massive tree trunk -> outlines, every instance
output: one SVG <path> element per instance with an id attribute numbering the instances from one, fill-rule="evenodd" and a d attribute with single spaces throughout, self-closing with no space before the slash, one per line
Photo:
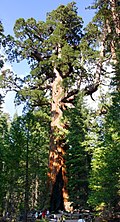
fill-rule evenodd
<path id="1" fill-rule="evenodd" d="M 118 0 L 117 1 L 115 0 L 110 0 L 111 14 L 112 18 L 112 22 L 111 23 L 111 19 L 106 21 L 108 28 L 108 33 L 111 33 L 113 38 L 111 40 L 111 46 L 110 44 L 112 58 L 115 64 L 116 64 L 117 61 L 116 56 L 116 46 L 119 41 L 120 43 L 119 39 L 120 35 L 120 16 L 118 8 Z"/>
<path id="2" fill-rule="evenodd" d="M 110 51 L 111 49 L 112 60 L 115 66 L 116 66 L 116 70 L 118 69 L 119 65 L 119 55 L 117 53 L 120 46 L 120 14 L 119 9 L 120 5 L 118 4 L 120 4 L 119 0 L 110 0 L 111 17 L 110 19 L 106 21 L 108 29 L 108 32 L 111 36 Z M 117 82 L 117 88 L 119 92 L 120 89 L 120 84 L 119 71 L 117 71 L 116 74 L 117 80 L 116 78 Z M 112 21 L 111 23 L 111 19 L 112 17 Z"/>
<path id="3" fill-rule="evenodd" d="M 66 188 L 67 181 L 66 174 L 65 162 L 64 157 L 65 153 L 64 136 L 63 130 L 64 126 L 64 123 L 62 123 L 61 118 L 62 118 L 61 101 L 64 95 L 64 90 L 62 86 L 62 78 L 56 68 L 54 66 L 54 71 L 55 77 L 54 81 L 52 85 L 52 102 L 51 113 L 52 117 L 51 126 L 50 150 L 49 159 L 49 176 L 51 201 L 50 202 L 50 210 L 52 211 L 65 210 L 63 209 L 68 210 L 68 194 Z"/>
<path id="4" fill-rule="evenodd" d="M 116 34 L 119 36 L 120 32 L 120 19 L 119 4 L 119 0 L 110 0 L 111 7 L 112 17 L 114 24 Z"/>

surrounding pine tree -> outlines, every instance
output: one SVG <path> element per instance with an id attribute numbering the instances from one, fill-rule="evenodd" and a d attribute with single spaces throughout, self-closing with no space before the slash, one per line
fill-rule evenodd
<path id="1" fill-rule="evenodd" d="M 106 116 L 102 115 L 101 117 L 97 117 L 97 120 L 92 127 L 91 132 L 89 135 L 88 146 L 85 147 L 91 154 L 92 158 L 91 159 L 91 170 L 89 184 L 90 192 L 89 196 L 88 203 L 97 210 L 103 211 L 103 216 L 112 220 L 114 216 L 117 220 L 119 209 L 119 203 L 120 197 L 119 193 L 120 189 L 120 183 L 119 179 L 120 173 L 120 148 L 119 150 L 120 142 L 119 116 L 120 114 L 119 107 L 120 97 L 119 93 L 113 93 L 112 104 L 113 105 L 109 105 Z M 94 126 L 94 131 L 92 130 Z"/>
<path id="2" fill-rule="evenodd" d="M 1 115 L 0 122 L 0 139 L 1 137 L 0 151 L 1 155 L 0 156 L 1 159 L 0 164 L 1 171 L 0 175 L 0 184 L 1 188 L 0 195 L 0 209 L 3 217 L 8 211 L 11 218 L 16 217 L 20 213 L 24 212 L 26 217 L 29 210 L 33 208 L 38 209 L 43 209 L 46 205 L 46 208 L 49 207 L 48 202 L 48 195 L 44 195 L 46 191 L 47 187 L 48 158 L 49 136 L 49 119 L 43 118 L 43 114 L 41 117 L 41 112 L 36 111 L 35 114 L 30 113 L 26 114 L 21 117 L 15 116 L 14 119 L 8 128 L 7 119 L 5 115 Z"/>
<path id="3" fill-rule="evenodd" d="M 8 131 L 8 126 L 9 128 L 8 121 L 9 119 L 7 115 L 2 113 L 0 110 L 0 188 L 1 186 L 0 193 L 0 211 L 1 215 L 3 213 L 4 215 L 7 206 L 6 204 L 6 200 L 7 186 L 8 182 L 7 179 L 8 179 L 6 175 L 8 159 L 7 157 L 8 157 L 9 142 Z"/>
<path id="4" fill-rule="evenodd" d="M 79 96 L 79 100 L 77 97 L 75 108 L 70 110 L 66 111 L 67 121 L 69 126 L 66 140 L 68 144 L 69 148 L 67 151 L 66 160 L 67 172 L 68 178 L 68 182 L 67 186 L 69 193 L 69 197 L 72 204 L 75 209 L 84 209 L 88 207 L 87 203 L 89 190 L 88 186 L 88 182 L 90 166 L 90 160 L 91 160 L 90 156 L 86 150 L 85 149 L 85 144 L 84 146 L 85 141 L 85 137 L 88 130 L 89 115 L 87 110 L 85 107 L 85 105 L 82 100 L 82 96 Z"/>
<path id="5" fill-rule="evenodd" d="M 119 114 L 119 88 L 120 80 L 119 76 L 120 72 L 119 67 L 120 60 L 119 47 L 120 41 L 119 43 L 120 25 L 119 8 L 118 1 L 110 1 L 95 1 L 93 8 L 97 9 L 96 15 L 93 19 L 93 21 L 98 30 L 102 30 L 102 36 L 100 33 L 100 37 L 103 36 L 103 39 L 100 38 L 99 41 L 104 43 L 101 48 L 104 53 L 102 55 L 102 68 L 104 63 L 110 66 L 111 63 L 112 67 L 111 75 L 112 83 L 110 87 L 112 92 L 110 95 L 112 104 L 108 104 L 107 109 L 102 110 L 98 113 L 102 116 L 97 117 L 97 122 L 96 128 L 92 128 L 91 132 L 94 136 L 94 139 L 90 138 L 89 143 L 88 149 L 92 154 L 91 169 L 90 184 L 89 186 L 91 190 L 89 198 L 89 203 L 97 209 L 100 209 L 106 212 L 107 209 L 108 213 L 106 219 L 110 218 L 112 220 L 113 217 L 118 218 L 118 212 L 115 216 L 114 212 L 119 210 L 119 202 L 120 198 L 119 193 L 120 186 L 119 182 L 120 168 L 119 161 L 120 163 L 119 152 L 119 148 L 120 131 L 118 126 L 119 124 L 118 118 Z M 103 73 L 105 75 L 105 68 Z M 103 107 L 104 104 L 100 105 Z"/>

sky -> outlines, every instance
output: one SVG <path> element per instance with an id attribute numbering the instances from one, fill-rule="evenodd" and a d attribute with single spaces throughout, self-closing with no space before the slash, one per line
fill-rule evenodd
<path id="1" fill-rule="evenodd" d="M 13 35 L 13 29 L 15 22 L 18 18 L 22 18 L 27 19 L 32 17 L 36 19 L 37 21 L 40 20 L 45 21 L 47 12 L 50 12 L 55 9 L 60 5 L 63 4 L 65 5 L 72 1 L 64 0 L 14 0 L 2 0 L 0 6 L 0 20 L 2 23 L 4 27 L 5 34 L 9 34 Z M 75 0 L 76 4 L 78 8 L 78 15 L 81 16 L 84 22 L 84 26 L 85 26 L 91 21 L 94 14 L 94 10 L 84 9 L 89 6 L 93 3 L 93 0 Z M 16 109 L 13 101 L 14 95 L 13 91 L 12 93 L 8 93 L 5 99 L 4 110 L 4 111 L 9 113 L 12 118 L 14 114 L 17 110 L 18 114 L 22 112 L 22 107 L 17 107 Z M 14 64 L 10 65 L 15 73 L 16 73 L 20 76 L 23 76 L 29 73 L 29 68 L 25 60 L 22 63 L 18 64 Z M 9 64 L 6 65 L 9 66 Z"/>

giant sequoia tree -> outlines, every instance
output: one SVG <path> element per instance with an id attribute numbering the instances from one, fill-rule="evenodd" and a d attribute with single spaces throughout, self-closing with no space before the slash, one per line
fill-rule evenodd
<path id="1" fill-rule="evenodd" d="M 92 96 L 92 93 L 96 91 L 100 83 L 101 64 L 96 73 L 97 74 L 88 73 L 82 65 L 87 62 L 84 59 L 84 46 L 86 49 L 85 40 L 80 46 L 83 35 L 81 30 L 83 21 L 77 14 L 76 4 L 73 2 L 66 5 L 68 6 L 61 5 L 55 10 L 47 14 L 46 22 L 40 21 L 37 22 L 35 19 L 31 18 L 25 21 L 23 18 L 18 19 L 14 27 L 15 38 L 8 36 L 3 43 L 4 47 L 7 40 L 7 52 L 11 60 L 17 59 L 19 61 L 27 59 L 31 69 L 30 75 L 26 76 L 23 80 L 21 80 L 15 76 L 15 78 L 10 74 L 4 71 L 4 76 L 8 82 L 6 81 L 7 86 L 17 91 L 17 102 L 26 101 L 30 105 L 40 110 L 42 106 L 46 107 L 43 113 L 48 112 L 51 114 L 50 135 L 49 169 L 48 175 L 49 179 L 50 202 L 51 210 L 68 209 L 69 205 L 68 195 L 66 187 L 67 182 L 65 162 L 64 156 L 68 147 L 65 140 L 65 131 L 68 126 L 63 117 L 63 111 L 69 108 L 74 108 L 74 100 L 80 90 L 83 90 L 85 94 Z M 90 52 L 92 63 L 98 54 L 94 55 L 95 49 L 94 47 Z M 87 47 L 89 50 L 89 42 L 87 42 Z"/>

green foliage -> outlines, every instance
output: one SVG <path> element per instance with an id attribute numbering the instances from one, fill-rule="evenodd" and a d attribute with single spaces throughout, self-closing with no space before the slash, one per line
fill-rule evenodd
<path id="1" fill-rule="evenodd" d="M 26 167 L 27 165 L 26 158 L 28 158 L 28 186 L 29 208 L 34 207 L 38 208 L 38 205 L 42 209 L 47 201 L 47 194 L 45 197 L 44 193 L 47 188 L 47 170 L 48 164 L 49 130 L 49 122 L 43 121 L 39 112 L 37 112 L 34 114 L 31 113 L 21 117 L 16 116 L 12 123 L 8 132 L 8 126 L 4 116 L 1 116 L 0 134 L 1 140 L 0 151 L 1 155 L 0 168 L 1 168 L 0 185 L 1 186 L 0 197 L 1 208 L 7 211 L 11 212 L 14 205 L 14 213 L 24 209 L 24 203 L 25 199 L 24 199 L 26 179 Z M 23 209 L 20 207 L 23 206 Z"/>
<path id="2" fill-rule="evenodd" d="M 91 206 L 97 209 L 103 209 L 102 207 L 106 208 L 110 211 L 113 210 L 113 212 L 118 211 L 119 207 L 120 189 L 120 148 L 119 150 L 120 144 L 120 125 L 119 118 L 120 112 L 119 108 L 120 104 L 120 96 L 119 92 L 115 90 L 111 93 L 112 99 L 112 104 L 108 107 L 106 116 L 102 115 L 98 117 L 93 121 L 93 118 L 92 120 L 89 134 L 86 138 L 86 142 L 88 138 L 88 142 L 86 144 L 86 148 L 91 154 L 91 166 L 89 184 L 90 192 L 88 202 Z"/>
<path id="3" fill-rule="evenodd" d="M 68 144 L 69 148 L 67 151 L 66 162 L 68 179 L 68 183 L 67 187 L 68 187 L 70 201 L 72 202 L 74 207 L 87 207 L 88 189 L 88 179 L 89 175 L 90 159 L 90 155 L 86 152 L 84 144 L 85 136 L 87 131 L 88 125 L 88 112 L 86 108 L 84 107 L 82 98 L 80 95 L 80 98 L 76 100 L 76 105 L 74 109 L 66 111 L 66 115 L 69 123 L 69 129 L 67 137 Z"/>
<path id="4" fill-rule="evenodd" d="M 38 183 L 39 188 L 37 192 L 39 193 L 39 199 L 33 199 L 35 208 L 38 204 L 39 206 L 43 207 L 41 203 L 41 198 L 43 198 L 43 194 L 45 187 L 47 174 L 48 154 L 48 147 L 49 143 L 48 136 L 48 127 L 44 122 L 44 124 L 39 121 L 38 123 L 38 119 L 40 118 L 39 114 L 36 115 L 28 114 L 25 117 L 19 118 L 15 122 L 16 128 L 17 126 L 16 124 L 18 120 L 18 122 L 20 129 L 18 132 L 22 136 L 16 134 L 17 133 L 15 129 L 13 128 L 14 132 L 15 133 L 11 132 L 11 142 L 13 142 L 13 138 L 15 139 L 14 143 L 14 147 L 12 143 L 11 149 L 15 149 L 17 153 L 14 152 L 15 157 L 17 155 L 19 159 L 19 161 L 16 157 L 15 160 L 16 164 L 20 164 L 19 165 L 18 169 L 21 171 L 17 174 L 18 179 L 12 181 L 16 181 L 17 185 L 17 190 L 19 190 L 18 187 L 25 183 L 25 176 L 26 172 L 25 168 L 26 162 L 26 155 L 28 155 L 28 178 L 29 182 L 28 186 L 29 192 L 29 207 L 33 205 L 32 204 L 30 200 L 33 194 L 32 192 L 35 192 L 36 187 L 35 183 L 39 182 Z M 19 198 L 19 204 L 24 201 L 22 197 L 22 193 L 24 192 L 24 186 L 21 194 Z M 28 154 L 26 153 L 27 151 L 27 140 L 28 142 Z M 18 144 L 18 148 L 17 149 L 16 144 Z M 20 152 L 18 154 L 18 150 L 19 148 Z M 44 197 L 43 202 L 46 197 Z M 13 136 L 15 134 L 15 138 Z M 18 139 L 16 138 L 20 138 L 20 140 Z M 20 143 L 22 142 L 23 144 Z"/>
<path id="5" fill-rule="evenodd" d="M 99 57 L 99 53 L 98 49 L 99 45 L 100 37 L 101 32 L 98 27 L 94 22 L 90 22 L 84 30 L 85 31 L 84 38 L 83 38 L 81 43 L 80 48 L 82 52 L 83 61 L 89 62 L 90 64 L 95 65 L 94 62 L 95 64 L 95 59 Z"/>
<path id="6" fill-rule="evenodd" d="M 8 157 L 9 140 L 8 133 L 8 129 L 9 125 L 8 122 L 9 120 L 7 115 L 3 114 L 0 111 L 0 188 L 1 186 L 0 193 L 0 208 L 3 208 L 4 204 L 4 201 L 5 195 L 7 191 L 7 181 L 6 172 L 6 168 L 8 161 L 7 157 Z"/>
<path id="7" fill-rule="evenodd" d="M 71 45 L 74 46 L 79 44 L 81 38 L 82 32 L 81 33 L 82 23 L 83 23 L 81 17 L 80 18 L 77 14 L 77 10 L 76 3 L 74 2 L 67 4 L 67 6 L 61 5 L 56 9 L 58 10 L 54 10 L 50 13 L 48 13 L 47 20 L 46 20 L 48 24 L 52 24 L 54 25 L 50 28 L 53 28 L 53 34 L 54 34 L 51 38 L 53 44 L 57 44 L 58 43 L 64 45 L 66 42 Z"/>
<path id="8" fill-rule="evenodd" d="M 120 73 L 119 66 L 120 57 L 119 54 L 119 48 L 118 33 L 114 30 L 116 30 L 116 24 L 112 12 L 111 5 L 110 1 L 95 1 L 94 8 L 97 9 L 97 12 L 94 18 L 93 17 L 92 26 L 94 23 L 98 30 L 96 34 L 98 33 L 97 38 L 94 38 L 98 40 L 98 43 L 102 41 L 102 36 L 104 40 L 104 56 L 103 61 L 105 58 L 105 56 L 109 62 L 109 55 L 110 57 L 113 49 L 114 51 L 114 55 L 116 61 L 112 63 L 113 70 L 112 74 L 113 76 L 110 87 L 112 92 L 109 96 L 111 97 L 112 103 L 107 106 L 106 117 L 102 112 L 99 117 L 93 115 L 92 122 L 91 120 L 90 130 L 88 135 L 86 135 L 86 139 L 85 143 L 86 145 L 86 149 L 91 155 L 91 166 L 89 184 L 90 191 L 88 201 L 89 205 L 97 209 L 105 211 L 106 207 L 109 212 L 113 211 L 114 212 L 119 210 L 120 186 L 120 148 L 119 150 L 120 144 L 119 112 L 120 114 L 119 107 L 120 96 L 119 91 L 120 87 L 119 74 Z M 91 36 L 87 39 L 93 44 L 94 39 L 91 34 L 91 32 L 87 32 L 87 36 Z M 118 12 L 116 5 L 114 9 L 116 14 Z M 114 42 L 112 50 L 111 48 L 112 42 Z M 103 102 L 100 106 L 104 106 Z"/>
<path id="9" fill-rule="evenodd" d="M 26 76 L 23 80 L 21 80 L 13 76 L 12 83 L 13 83 L 12 88 L 16 88 L 18 85 L 17 96 L 17 102 L 20 103 L 20 101 L 27 101 L 34 106 L 49 105 L 51 98 L 51 83 L 53 83 L 55 75 L 54 70 L 55 66 L 63 79 L 63 85 L 68 91 L 69 87 L 74 87 L 79 80 L 79 84 L 86 78 L 86 74 L 80 64 L 80 44 L 82 36 L 82 24 L 83 22 L 81 17 L 77 15 L 77 8 L 75 2 L 71 2 L 65 6 L 61 5 L 55 10 L 47 14 L 46 22 L 41 21 L 37 21 L 33 18 L 28 19 L 26 20 L 22 18 L 18 19 L 15 24 L 14 28 L 15 38 L 11 36 L 7 36 L 6 41 L 4 41 L 4 48 L 7 44 L 6 52 L 10 60 L 13 61 L 17 60 L 18 62 L 26 58 L 31 69 L 30 75 Z M 5 72 L 4 81 L 10 81 L 9 77 Z M 62 55 L 58 57 L 59 52 Z M 61 52 L 58 51 L 60 46 Z"/>

